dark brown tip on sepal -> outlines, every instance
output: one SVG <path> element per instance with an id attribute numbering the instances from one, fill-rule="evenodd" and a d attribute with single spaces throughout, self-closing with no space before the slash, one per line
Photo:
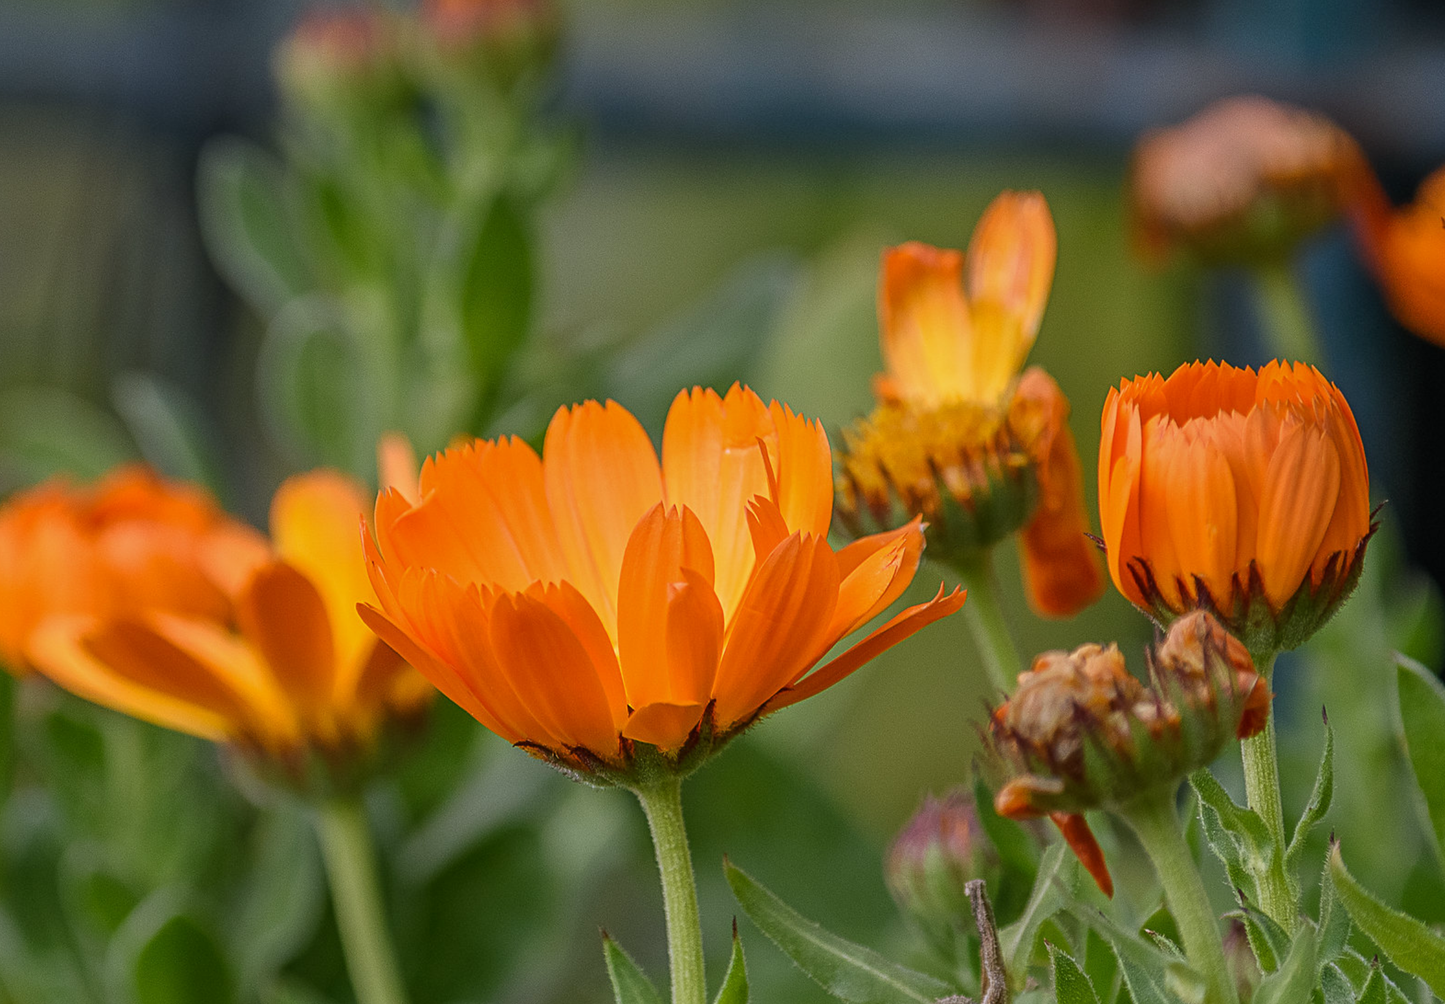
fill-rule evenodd
<path id="1" fill-rule="evenodd" d="M 1327 726 L 1329 725 L 1328 715 L 1327 711 L 1327 707 L 1322 705 L 1322 720 L 1324 725 Z"/>

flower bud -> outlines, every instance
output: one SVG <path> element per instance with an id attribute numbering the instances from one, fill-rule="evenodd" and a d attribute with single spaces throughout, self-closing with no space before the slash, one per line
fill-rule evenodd
<path id="1" fill-rule="evenodd" d="M 1147 133 L 1136 147 L 1131 176 L 1131 196 L 1136 240 L 1147 257 L 1162 258 L 1175 248 L 1187 249 L 1208 263 L 1250 263 L 1283 258 L 1298 242 L 1341 215 L 1357 175 L 1367 167 L 1354 139 L 1323 116 L 1251 95 L 1221 100 L 1177 127 Z"/>
<path id="2" fill-rule="evenodd" d="M 893 841 L 885 862 L 887 886 L 901 910 L 917 922 L 926 934 L 945 945 L 953 944 L 953 931 L 968 925 L 970 906 L 966 893 L 967 882 L 977 879 L 996 883 L 1000 868 L 998 853 L 983 832 L 970 795 L 957 788 L 940 799 L 930 795 Z"/>
<path id="3" fill-rule="evenodd" d="M 554 5 L 546 0 L 425 0 L 422 10 L 422 19 L 428 41 L 444 63 L 469 73 L 476 73 L 505 88 L 524 76 L 526 69 L 548 64 L 555 53 L 558 34 L 558 13 Z"/>
<path id="4" fill-rule="evenodd" d="M 308 13 L 276 50 L 275 73 L 283 94 L 293 106 L 320 112 L 349 107 L 362 107 L 397 90 L 400 84 L 396 66 L 396 38 L 390 21 L 374 9 L 335 9 L 317 8 Z"/>

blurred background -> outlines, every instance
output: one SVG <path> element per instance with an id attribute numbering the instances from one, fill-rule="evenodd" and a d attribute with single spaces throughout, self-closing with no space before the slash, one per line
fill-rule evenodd
<path id="1" fill-rule="evenodd" d="M 1265 359 L 1247 282 L 1226 270 L 1142 267 L 1129 247 L 1125 184 L 1132 146 L 1144 129 L 1178 122 L 1221 96 L 1252 91 L 1324 111 L 1359 140 L 1397 203 L 1445 159 L 1445 3 L 1423 0 L 577 0 L 564 8 L 556 71 L 537 101 L 571 155 L 528 225 L 535 260 L 529 342 L 515 362 L 529 392 L 500 398 L 476 431 L 533 436 L 577 389 L 616 396 L 658 434 L 669 398 L 684 384 L 745 382 L 825 422 L 832 438 L 872 405 L 868 379 L 879 367 L 873 292 L 880 249 L 907 238 L 961 248 L 982 208 L 1002 188 L 1041 188 L 1055 213 L 1061 247 L 1055 287 L 1034 354 L 1070 395 L 1081 455 L 1091 471 L 1104 393 L 1121 378 L 1208 355 L 1251 364 Z M 220 136 L 282 149 L 272 52 L 308 9 L 297 0 L 0 0 L 0 492 L 64 471 L 87 477 L 135 455 L 210 484 L 230 507 L 261 523 L 273 488 L 287 473 L 329 457 L 278 434 L 257 379 L 269 321 L 221 275 L 197 184 L 199 162 Z M 417 1001 L 604 1001 L 607 987 L 596 929 L 614 934 L 655 974 L 665 970 L 660 899 L 641 816 L 624 793 L 571 786 L 442 707 L 419 753 L 370 805 L 393 871 L 388 880 Z M 987 696 L 962 618 L 907 642 L 825 696 L 767 721 L 689 783 L 687 800 L 709 949 L 721 967 L 733 905 L 718 865 L 725 852 L 800 909 L 850 938 L 909 953 L 910 940 L 884 889 L 880 854 L 923 795 L 967 779 Z M 1393 646 L 1439 665 L 1438 610 L 1425 577 L 1445 574 L 1442 351 L 1394 324 L 1342 226 L 1313 238 L 1299 264 L 1324 343 L 1323 367 L 1356 408 L 1386 522 L 1361 592 L 1312 653 L 1281 670 L 1286 757 L 1303 765 L 1286 794 L 1287 815 L 1304 803 L 1320 740 L 1317 705 L 1328 700 L 1343 751 L 1358 740 L 1338 801 L 1359 801 L 1399 754 L 1377 738 L 1389 705 L 1360 682 Z M 226 956 L 238 930 L 266 930 L 279 982 L 236 990 L 279 1001 L 346 1001 L 348 991 L 313 852 L 252 821 L 246 841 L 290 868 L 261 920 L 215 898 L 186 866 L 123 879 L 134 893 L 106 916 L 102 971 L 156 889 L 180 899 Z M 100 809 L 80 825 L 63 786 L 79 769 L 62 765 L 9 805 L 3 829 L 12 913 L 49 916 L 42 929 L 0 930 L 0 969 L 89 950 L 46 884 L 70 882 L 76 840 L 105 848 L 119 823 Z M 1133 658 L 1150 636 L 1150 625 L 1114 593 L 1072 623 L 1041 623 L 1026 611 L 1011 559 L 1003 558 L 1005 604 L 1025 652 L 1116 638 Z M 184 749 L 200 765 L 179 790 L 207 792 L 192 808 L 221 820 L 250 817 L 243 798 L 224 794 L 215 752 L 147 732 L 148 756 Z M 825 999 L 744 923 L 752 979 L 776 1001 Z M 97 716 L 69 709 L 43 741 L 84 760 Z M 1344 838 L 1385 825 L 1365 812 L 1335 823 Z M 1314 657 L 1360 671 L 1311 673 Z M 917 590 L 932 593 L 940 572 L 925 570 Z M 1372 877 L 1403 885 L 1384 865 Z"/>

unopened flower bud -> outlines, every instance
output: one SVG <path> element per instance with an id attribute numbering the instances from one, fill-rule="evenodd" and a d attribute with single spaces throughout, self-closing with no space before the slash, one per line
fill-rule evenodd
<path id="1" fill-rule="evenodd" d="M 380 93 L 396 89 L 396 35 L 386 17 L 375 9 L 318 8 L 307 14 L 277 49 L 274 69 L 281 89 L 291 104 L 317 111 L 373 101 Z"/>
<path id="2" fill-rule="evenodd" d="M 997 852 L 983 832 L 971 796 L 957 788 L 940 799 L 929 796 L 892 843 L 886 859 L 886 877 L 889 890 L 902 911 L 916 921 L 926 934 L 943 944 L 952 944 L 954 931 L 967 927 L 971 909 L 965 888 L 970 880 L 996 881 L 1001 867 Z"/>

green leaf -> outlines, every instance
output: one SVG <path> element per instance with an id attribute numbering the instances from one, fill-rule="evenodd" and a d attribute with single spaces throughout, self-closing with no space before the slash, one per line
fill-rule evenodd
<path id="1" fill-rule="evenodd" d="M 1038 870 L 1039 858 L 1038 842 L 1018 823 L 1000 816 L 994 809 L 993 800 L 994 795 L 980 777 L 975 780 L 974 789 L 975 811 L 985 835 L 997 850 L 1005 867 L 1025 876 L 1031 884 Z"/>
<path id="2" fill-rule="evenodd" d="M 1329 866 L 1336 891 L 1352 920 L 1399 968 L 1422 979 L 1436 996 L 1445 997 L 1445 939 L 1417 920 L 1386 905 L 1360 886 L 1346 869 L 1337 843 L 1331 853 Z"/>
<path id="3" fill-rule="evenodd" d="M 1205 837 L 1215 855 L 1225 867 L 1230 884 L 1237 890 L 1250 897 L 1257 896 L 1257 883 L 1248 869 L 1238 840 L 1224 827 L 1219 815 L 1211 806 L 1201 800 L 1199 806 L 1199 816 Z"/>
<path id="4" fill-rule="evenodd" d="M 7 492 L 61 472 L 88 480 L 101 476 L 118 463 L 134 457 L 134 449 L 115 418 L 81 397 L 57 388 L 37 386 L 11 388 L 0 395 L 0 492 Z"/>
<path id="5" fill-rule="evenodd" d="M 1320 974 L 1320 983 L 1324 1004 L 1357 1004 L 1354 989 L 1348 979 L 1338 967 L 1332 963 L 1326 963 L 1322 968 Z"/>
<path id="6" fill-rule="evenodd" d="M 1042 923 L 1073 899 L 1078 870 L 1068 867 L 1073 860 L 1064 843 L 1058 842 L 1049 847 L 1040 863 L 1032 894 L 1020 918 L 1000 933 L 1001 949 L 1012 989 L 1017 992 L 1024 984 L 1037 932 Z"/>
<path id="7" fill-rule="evenodd" d="M 291 298 L 309 288 L 309 271 L 297 234 L 296 216 L 288 202 L 289 186 L 284 167 L 269 154 L 250 143 L 232 138 L 214 140 L 201 153 L 198 176 L 198 195 L 201 230 L 212 259 L 232 284 L 265 318 L 270 316 Z"/>
<path id="8" fill-rule="evenodd" d="M 1089 979 L 1070 956 L 1050 943 L 1048 947 L 1053 975 L 1053 984 L 1056 1001 L 1060 1004 L 1099 1004 L 1099 999 Z"/>
<path id="9" fill-rule="evenodd" d="M 1279 924 L 1262 911 L 1247 906 L 1239 910 L 1226 914 L 1226 918 L 1237 919 L 1244 924 L 1248 938 L 1262 973 L 1275 972 L 1291 950 L 1291 939 Z"/>
<path id="10" fill-rule="evenodd" d="M 1273 854 L 1273 841 L 1263 820 L 1251 809 L 1237 805 L 1207 769 L 1201 769 L 1191 774 L 1189 780 L 1202 802 L 1216 813 L 1224 829 L 1238 839 L 1237 843 L 1244 856 L 1245 867 L 1259 874 L 1269 867 Z"/>
<path id="11" fill-rule="evenodd" d="M 616 1004 L 663 1004 L 662 998 L 654 985 L 640 968 L 615 940 L 603 932 L 604 954 L 610 981 L 614 992 Z"/>
<path id="12" fill-rule="evenodd" d="M 1445 743 L 1440 742 L 1445 733 L 1445 688 L 1429 669 L 1396 652 L 1399 705 L 1405 747 L 1424 801 L 1437 859 L 1445 863 Z"/>
<path id="13" fill-rule="evenodd" d="M 218 497 L 225 496 L 214 438 L 206 427 L 206 419 L 194 401 L 180 389 L 150 373 L 132 371 L 118 375 L 111 386 L 112 401 L 145 460 L 162 473 L 175 479 L 203 483 Z"/>
<path id="14" fill-rule="evenodd" d="M 527 335 L 531 319 L 535 267 L 531 240 L 523 215 L 510 198 L 501 195 L 493 203 L 461 256 L 457 304 L 460 329 L 478 388 L 494 388 L 508 360 Z"/>
<path id="15" fill-rule="evenodd" d="M 1332 962 L 1341 956 L 1345 949 L 1351 929 L 1349 914 L 1340 902 L 1335 887 L 1329 863 L 1325 863 L 1320 885 L 1319 932 L 1319 954 L 1322 961 Z"/>
<path id="16" fill-rule="evenodd" d="M 1254 995 L 1251 1004 L 1308 1004 L 1316 986 L 1317 958 L 1317 941 L 1315 928 L 1305 921 L 1296 934 L 1287 956 L 1278 970 L 1264 977 Z"/>
<path id="17" fill-rule="evenodd" d="M 1325 745 L 1315 783 L 1306 806 L 1297 824 L 1285 854 L 1285 869 L 1288 876 L 1294 876 L 1299 855 L 1303 850 L 1309 831 L 1326 814 L 1332 801 L 1333 785 L 1334 735 L 1326 714 L 1322 714 L 1325 731 Z"/>
<path id="18" fill-rule="evenodd" d="M 1168 987 L 1165 973 L 1167 962 L 1164 957 L 1136 940 L 1129 938 L 1113 940 L 1112 944 L 1127 988 L 1134 1004 L 1178 1004 L 1176 997 Z"/>
<path id="19" fill-rule="evenodd" d="M 194 1004 L 198 1001 L 221 1004 L 235 1000 L 235 989 L 232 974 L 214 937 L 194 920 L 184 914 L 173 916 L 162 924 L 137 952 L 131 970 L 130 985 L 136 1004 Z"/>
<path id="20" fill-rule="evenodd" d="M 749 919 L 805 972 L 834 997 L 857 1004 L 895 1004 L 899 1002 L 929 1004 L 952 993 L 949 986 L 936 979 L 895 964 L 871 950 L 844 940 L 798 914 L 741 870 L 725 860 L 725 874 L 734 894 Z"/>
<path id="21" fill-rule="evenodd" d="M 242 985 L 246 989 L 265 985 L 283 965 L 300 952 L 314 933 L 325 908 L 325 892 L 315 836 L 305 812 L 296 804 L 280 803 L 262 817 L 254 834 L 248 878 L 231 913 L 230 943 L 236 946 Z"/>
<path id="22" fill-rule="evenodd" d="M 728 968 L 721 986 L 713 1004 L 748 1004 L 749 990 L 745 959 L 735 918 L 733 924 L 732 949 Z"/>
<path id="23" fill-rule="evenodd" d="M 1387 1004 L 1386 981 L 1378 963 L 1372 963 L 1368 978 L 1358 998 L 1358 1004 Z"/>
<path id="24" fill-rule="evenodd" d="M 1087 929 L 1084 941 L 1084 970 L 1092 985 L 1100 995 L 1104 1004 L 1110 1004 L 1116 998 L 1119 979 L 1119 969 L 1117 957 L 1105 939 L 1092 926 Z"/>

